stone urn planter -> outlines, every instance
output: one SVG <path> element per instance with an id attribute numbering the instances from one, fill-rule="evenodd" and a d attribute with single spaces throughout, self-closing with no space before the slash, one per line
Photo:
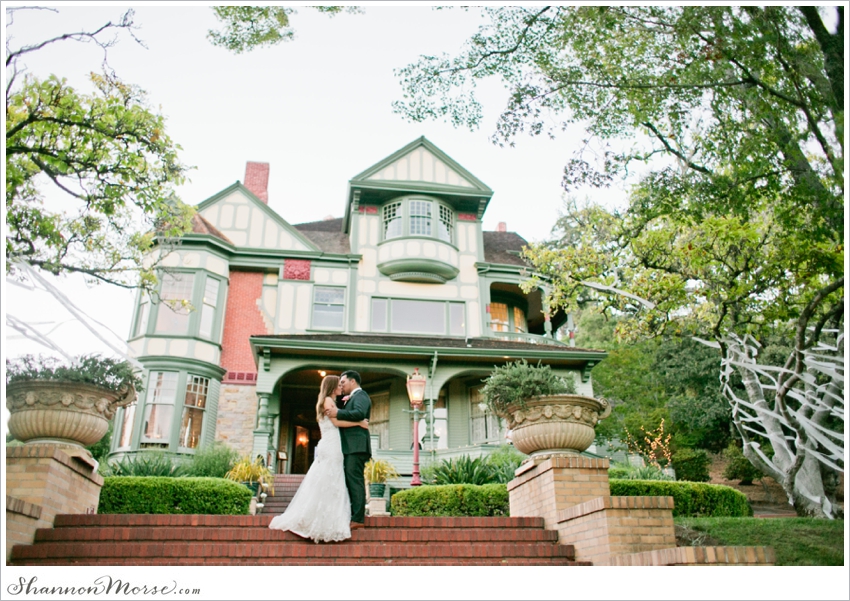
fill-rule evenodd
<path id="1" fill-rule="evenodd" d="M 572 394 L 556 394 L 528 399 L 521 408 L 513 404 L 507 408 L 507 426 L 511 431 L 511 439 L 516 449 L 523 453 L 533 456 L 556 454 L 578 454 L 587 449 L 594 441 L 597 422 L 611 414 L 611 405 L 606 400 Z"/>
<path id="2" fill-rule="evenodd" d="M 109 422 L 114 416 L 117 408 L 135 401 L 136 389 L 130 385 L 117 392 L 87 383 L 57 380 L 30 380 L 7 383 L 6 392 L 6 406 L 11 414 L 8 425 L 10 433 L 17 439 L 25 443 L 49 442 L 88 446 L 100 441 L 107 431 Z"/>

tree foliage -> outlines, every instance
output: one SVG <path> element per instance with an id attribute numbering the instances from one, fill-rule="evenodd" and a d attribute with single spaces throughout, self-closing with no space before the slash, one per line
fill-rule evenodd
<path id="1" fill-rule="evenodd" d="M 76 89 L 55 73 L 44 78 L 26 72 L 25 57 L 49 45 L 69 41 L 93 42 L 105 50 L 115 43 L 105 36 L 119 29 L 132 32 L 134 27 L 132 10 L 115 23 L 109 22 L 94 31 L 72 33 L 13 49 L 7 41 L 6 62 L 8 81 L 6 91 L 6 207 L 9 230 L 6 239 L 7 272 L 16 274 L 15 261 L 23 261 L 53 274 L 79 272 L 91 279 L 129 287 L 150 287 L 156 282 L 153 267 L 143 259 L 157 240 L 175 239 L 189 230 L 193 210 L 178 199 L 173 188 L 184 181 L 187 168 L 178 159 L 179 148 L 165 132 L 165 117 L 148 107 L 144 90 L 123 82 L 104 64 L 104 73 L 90 73 L 91 93 Z"/>
<path id="2" fill-rule="evenodd" d="M 844 72 L 843 7 L 831 8 L 838 21 L 831 34 L 816 7 L 662 6 L 650 7 L 502 7 L 485 9 L 490 18 L 456 58 L 426 56 L 398 72 L 406 94 L 395 109 L 412 119 L 446 118 L 457 125 L 478 126 L 483 112 L 474 94 L 476 80 L 496 76 L 510 89 L 509 101 L 497 124 L 494 141 L 508 145 L 521 133 L 554 135 L 571 124 L 581 124 L 588 132 L 565 167 L 563 183 L 567 192 L 584 185 L 604 187 L 620 180 L 630 184 L 628 209 L 619 212 L 569 199 L 553 244 L 534 245 L 525 253 L 538 273 L 526 284 L 529 289 L 545 281 L 550 290 L 548 306 L 570 311 L 591 302 L 623 317 L 618 334 L 627 338 L 666 334 L 696 335 L 714 339 L 726 377 L 734 371 L 744 384 L 749 401 L 742 400 L 730 385 L 724 388 L 738 432 L 746 431 L 744 420 L 756 420 L 760 434 L 782 442 L 787 454 L 773 458 L 771 471 L 745 436 L 745 455 L 781 482 L 799 512 L 834 517 L 834 498 L 825 482 L 843 468 L 843 446 L 837 458 L 834 435 L 843 430 L 843 372 L 831 366 L 829 376 L 806 374 L 816 367 L 811 357 L 825 330 L 843 329 L 844 209 Z M 747 336 L 762 338 L 785 327 L 794 343 L 775 385 L 755 385 L 752 378 L 770 368 L 753 358 L 759 346 L 746 344 Z M 806 387 L 817 389 L 815 406 L 806 407 Z M 832 335 L 827 354 L 844 345 Z M 741 410 L 747 402 L 756 408 L 745 418 Z M 841 381 L 840 403 L 830 396 Z M 829 442 L 811 433 L 827 429 Z"/>
<path id="3" fill-rule="evenodd" d="M 216 17 L 222 25 L 222 29 L 208 31 L 208 38 L 213 45 L 221 47 L 238 54 L 260 48 L 276 45 L 294 38 L 295 32 L 290 25 L 290 15 L 296 14 L 296 10 L 287 6 L 218 6 L 213 8 Z M 314 6 L 315 10 L 332 16 L 342 12 L 357 13 L 362 11 L 356 6 Z"/>

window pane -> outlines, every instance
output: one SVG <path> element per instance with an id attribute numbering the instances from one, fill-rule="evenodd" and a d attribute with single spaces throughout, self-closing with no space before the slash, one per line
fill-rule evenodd
<path id="1" fill-rule="evenodd" d="M 187 448 L 197 448 L 200 441 L 204 412 L 200 409 L 185 407 L 183 413 L 180 436 L 180 446 Z"/>
<path id="2" fill-rule="evenodd" d="M 143 435 L 146 440 L 160 441 L 167 442 L 169 438 L 170 426 L 172 421 L 173 409 L 172 405 L 155 404 L 146 406 L 143 429 Z"/>
<path id="3" fill-rule="evenodd" d="M 336 305 L 316 305 L 314 307 L 312 327 L 317 328 L 343 328 L 344 307 Z"/>
<path id="4" fill-rule="evenodd" d="M 445 303 L 409 300 L 397 300 L 393 299 L 391 308 L 392 332 L 407 332 L 441 334 L 446 334 L 446 318 Z"/>
<path id="5" fill-rule="evenodd" d="M 180 304 L 184 301 L 191 303 L 194 278 L 194 274 L 165 274 L 163 278 L 162 287 L 160 295 L 162 300 L 158 306 L 156 328 L 156 332 L 165 333 L 184 334 L 188 333 L 189 315 L 189 309 Z"/>
<path id="6" fill-rule="evenodd" d="M 514 326 L 514 331 L 520 333 L 527 333 L 527 325 L 525 313 L 519 308 L 515 307 L 513 308 Z"/>
<path id="7" fill-rule="evenodd" d="M 216 306 L 218 297 L 219 285 L 219 281 L 213 278 L 209 277 L 206 280 L 204 296 L 203 302 L 214 307 Z"/>
<path id="8" fill-rule="evenodd" d="M 176 396 L 176 390 L 178 375 L 176 372 L 152 372 L 150 378 L 151 385 L 149 386 L 148 403 L 164 403 L 173 404 Z"/>
<path id="9" fill-rule="evenodd" d="M 146 294 L 143 294 L 134 330 L 134 335 L 138 336 L 146 333 L 149 319 L 150 303 Z"/>
<path id="10" fill-rule="evenodd" d="M 450 303 L 450 335 L 455 336 L 465 336 L 465 305 L 461 303 Z"/>
<path id="11" fill-rule="evenodd" d="M 205 304 L 202 309 L 199 330 L 199 336 L 206 338 L 210 338 L 212 334 L 212 330 L 215 313 L 215 308 Z"/>
<path id="12" fill-rule="evenodd" d="M 135 415 L 136 403 L 133 403 L 123 409 L 123 418 L 120 437 L 118 445 L 118 448 L 122 448 L 129 447 L 131 443 L 133 424 Z"/>
<path id="13" fill-rule="evenodd" d="M 383 207 L 384 240 L 400 236 L 404 233 L 402 232 L 401 207 L 401 203 L 395 203 Z"/>
<path id="14" fill-rule="evenodd" d="M 439 205 L 439 215 L 440 217 L 438 227 L 437 235 L 440 239 L 448 242 L 452 242 L 453 215 L 451 210 L 443 205 Z"/>
<path id="15" fill-rule="evenodd" d="M 508 315 L 508 309 L 507 304 L 491 302 L 490 305 L 490 309 L 491 329 L 495 332 L 505 332 L 509 330 Z"/>
<path id="16" fill-rule="evenodd" d="M 418 235 L 431 236 L 431 220 L 432 203 L 428 201 L 410 201 L 410 235 Z"/>
<path id="17" fill-rule="evenodd" d="M 372 331 L 379 331 L 383 332 L 387 330 L 387 299 L 373 298 L 372 301 L 372 318 L 371 316 Z"/>
<path id="18" fill-rule="evenodd" d="M 344 288 L 333 288 L 315 287 L 315 303 L 343 304 L 344 300 Z"/>
<path id="19" fill-rule="evenodd" d="M 314 287 L 313 319 L 312 326 L 316 328 L 332 328 L 339 329 L 343 327 L 344 305 L 344 289 L 332 287 Z"/>
<path id="20" fill-rule="evenodd" d="M 186 394 L 184 404 L 204 409 L 208 392 L 209 380 L 210 379 L 198 376 L 189 376 L 187 381 Z"/>

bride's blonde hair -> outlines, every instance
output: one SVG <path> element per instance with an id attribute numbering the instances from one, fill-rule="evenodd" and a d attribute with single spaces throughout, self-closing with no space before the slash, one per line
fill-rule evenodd
<path id="1" fill-rule="evenodd" d="M 316 408 L 317 422 L 320 422 L 324 416 L 324 401 L 328 396 L 335 400 L 333 393 L 337 386 L 340 378 L 337 376 L 325 376 L 321 383 Z"/>

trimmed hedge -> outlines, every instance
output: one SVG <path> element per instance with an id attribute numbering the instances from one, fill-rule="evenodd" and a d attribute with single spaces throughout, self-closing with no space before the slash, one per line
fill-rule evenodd
<path id="1" fill-rule="evenodd" d="M 674 500 L 673 517 L 748 517 L 754 514 L 745 494 L 727 486 L 692 482 L 676 481 L 619 480 L 610 480 L 611 496 L 671 496 Z"/>
<path id="2" fill-rule="evenodd" d="M 169 477 L 116 477 L 104 477 L 104 484 L 101 491 L 98 514 L 196 514 L 241 515 L 248 514 L 252 493 L 245 485 L 220 478 L 196 477 L 177 478 Z"/>
<path id="3" fill-rule="evenodd" d="M 506 484 L 487 484 L 483 485 L 461 484 L 451 484 L 449 485 L 427 485 L 398 492 L 391 497 L 391 514 L 397 516 L 509 516 L 509 500 Z"/>
<path id="4" fill-rule="evenodd" d="M 509 516 L 509 498 L 506 485 L 502 484 L 472 485 L 468 484 L 450 485 L 428 485 L 401 491 L 394 494 L 391 500 L 391 513 L 396 516 Z M 610 484 L 611 496 L 671 496 L 674 500 L 673 517 L 748 517 L 754 515 L 745 494 L 727 486 L 689 482 L 634 480 L 621 480 L 611 479 Z"/>

